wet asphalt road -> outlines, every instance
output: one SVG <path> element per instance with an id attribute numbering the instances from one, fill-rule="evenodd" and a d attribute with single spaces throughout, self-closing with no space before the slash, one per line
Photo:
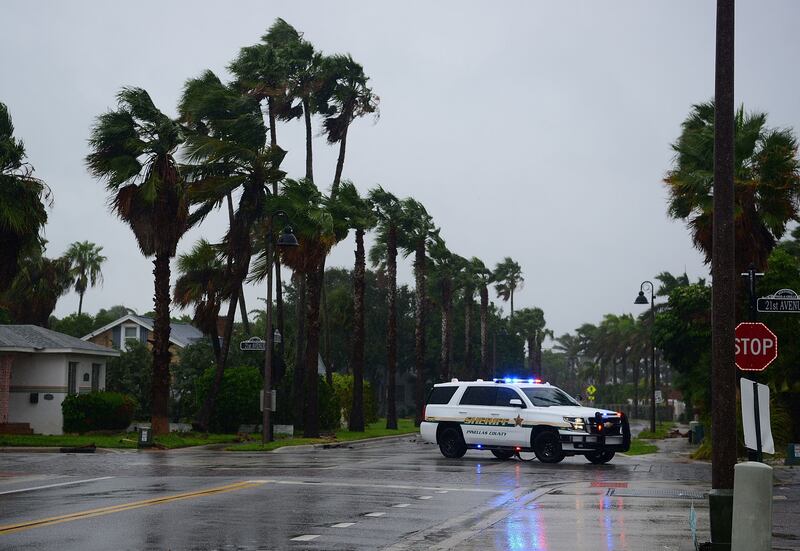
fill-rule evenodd
<path id="1" fill-rule="evenodd" d="M 561 465 L 496 460 L 487 452 L 470 451 L 462 460 L 445 460 L 435 447 L 410 437 L 348 448 L 319 449 L 298 453 L 247 454 L 204 450 L 185 450 L 92 454 L 0 453 L 0 526 L 0 550 L 203 549 L 235 550 L 244 549 L 428 549 L 437 542 L 490 515 L 500 515 L 514 500 L 529 499 L 557 485 L 572 482 L 636 481 L 697 482 L 708 484 L 711 468 L 705 464 L 619 457 L 606 466 L 592 466 L 581 457 L 567 458 Z"/>

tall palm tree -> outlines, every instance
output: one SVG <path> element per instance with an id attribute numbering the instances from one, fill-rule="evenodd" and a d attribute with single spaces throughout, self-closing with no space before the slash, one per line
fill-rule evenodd
<path id="1" fill-rule="evenodd" d="M 0 294 L 0 302 L 5 304 L 14 322 L 20 324 L 30 324 L 48 327 L 50 317 L 55 308 L 58 299 L 69 291 L 72 283 L 72 279 L 69 260 L 64 257 L 53 259 L 44 257 L 42 249 L 35 248 L 20 260 L 20 267 L 4 298 Z"/>
<path id="2" fill-rule="evenodd" d="M 490 375 L 486 364 L 488 352 L 487 348 L 488 314 L 488 285 L 492 277 L 492 273 L 479 258 L 473 257 L 466 262 L 460 278 L 464 301 L 464 368 L 466 377 L 476 378 L 478 370 L 484 378 Z M 474 296 L 477 290 L 481 301 L 480 314 L 481 364 L 477 370 L 473 370 L 471 345 L 472 339 L 472 315 L 474 308 Z"/>
<path id="3" fill-rule="evenodd" d="M 548 336 L 552 336 L 552 331 L 546 328 L 546 324 L 543 311 L 539 307 L 520 309 L 513 319 L 513 325 L 516 332 L 526 340 L 528 349 L 529 359 L 529 368 L 531 373 L 536 375 L 542 377 L 541 351 L 543 342 Z"/>
<path id="4" fill-rule="evenodd" d="M 50 189 L 43 181 L 33 176 L 34 169 L 27 161 L 23 142 L 13 136 L 14 126 L 6 105 L 0 102 L 0 295 L 10 286 L 19 268 L 19 260 L 23 257 L 41 250 L 43 243 L 40 233 L 47 221 L 46 205 L 52 205 Z"/>
<path id="5" fill-rule="evenodd" d="M 427 306 L 426 279 L 427 249 L 433 238 L 436 230 L 431 216 L 420 202 L 412 198 L 407 198 L 401 201 L 402 216 L 399 240 L 399 245 L 404 257 L 414 254 L 415 300 L 415 405 L 415 424 L 419 425 L 422 420 L 425 398 L 424 393 L 426 381 L 425 371 L 426 331 L 425 323 Z"/>
<path id="6" fill-rule="evenodd" d="M 567 373 L 570 378 L 574 378 L 578 376 L 578 367 L 580 363 L 583 350 L 583 345 L 578 335 L 566 333 L 555 339 L 555 343 L 553 349 L 563 353 L 565 357 L 567 365 Z"/>
<path id="7" fill-rule="evenodd" d="M 437 234 L 429 248 L 432 267 L 432 279 L 439 290 L 440 307 L 442 315 L 441 338 L 440 373 L 442 380 L 449 380 L 451 373 L 452 347 L 452 301 L 455 282 L 465 267 L 466 260 L 448 249 L 444 240 Z"/>
<path id="8" fill-rule="evenodd" d="M 494 271 L 495 289 L 499 297 L 504 301 L 510 301 L 510 317 L 514 317 L 514 295 L 516 290 L 522 287 L 524 280 L 522 274 L 521 265 L 509 257 L 505 257 L 503 261 L 497 264 Z"/>
<path id="9" fill-rule="evenodd" d="M 252 234 L 255 228 L 266 216 L 273 183 L 278 181 L 286 174 L 279 169 L 286 152 L 277 147 L 272 147 L 266 144 L 266 131 L 257 99 L 240 93 L 236 85 L 225 85 L 212 71 L 205 71 L 201 76 L 187 81 L 179 105 L 180 117 L 186 128 L 185 156 L 188 162 L 184 170 L 192 183 L 191 200 L 199 206 L 192 215 L 191 222 L 195 223 L 222 204 L 233 190 L 241 190 L 238 206 L 223 240 L 229 289 L 225 292 L 229 298 L 228 313 L 222 339 L 222 352 L 211 388 L 198 415 L 198 425 L 206 427 L 211 416 L 227 362 L 236 308 L 243 284 L 248 276 L 253 249 Z"/>
<path id="10" fill-rule="evenodd" d="M 351 368 L 353 376 L 353 391 L 351 411 L 348 426 L 351 431 L 365 431 L 363 386 L 365 334 L 365 305 L 364 301 L 366 260 L 364 238 L 366 231 L 374 227 L 377 222 L 372 204 L 369 199 L 361 197 L 352 182 L 342 181 L 337 199 L 333 203 L 334 217 L 346 221 L 349 228 L 354 229 L 356 245 L 353 275 L 353 335 L 351 357 Z"/>
<path id="11" fill-rule="evenodd" d="M 89 286 L 93 287 L 99 282 L 103 282 L 101 267 L 107 258 L 101 254 L 103 247 L 87 241 L 82 242 L 75 242 L 70 245 L 65 255 L 72 265 L 72 273 L 74 278 L 74 289 L 79 295 L 79 302 L 78 315 L 82 314 L 82 305 L 84 294 Z"/>
<path id="12" fill-rule="evenodd" d="M 221 363 L 221 349 L 219 339 L 217 322 L 222 301 L 226 298 L 225 293 L 228 287 L 225 282 L 226 268 L 219 248 L 204 239 L 200 239 L 189 253 L 178 255 L 179 275 L 175 283 L 174 296 L 175 302 L 183 308 L 194 306 L 193 324 L 210 338 L 216 364 Z"/>
<path id="13" fill-rule="evenodd" d="M 788 223 L 798 216 L 798 199 L 800 195 L 800 165 L 797 158 L 797 141 L 790 129 L 774 129 L 766 126 L 766 113 L 746 113 L 741 106 L 735 116 L 734 200 L 735 204 L 734 228 L 736 237 L 735 253 L 736 273 L 745 272 L 750 262 L 760 269 L 765 268 L 768 255 L 785 232 Z M 675 152 L 674 164 L 664 180 L 669 193 L 669 216 L 687 221 L 694 244 L 705 255 L 706 263 L 710 265 L 712 254 L 712 234 L 714 154 L 714 102 L 696 104 L 682 125 L 682 133 L 672 147 Z"/>
<path id="14" fill-rule="evenodd" d="M 478 290 L 480 301 L 480 341 L 481 345 L 480 356 L 481 360 L 480 367 L 480 374 L 484 377 L 491 377 L 492 375 L 489 363 L 488 344 L 489 308 L 488 287 L 493 281 L 493 274 L 477 256 L 470 259 L 468 269 Z"/>
<path id="15" fill-rule="evenodd" d="M 147 92 L 139 88 L 124 88 L 118 95 L 118 108 L 99 116 L 92 130 L 89 142 L 91 153 L 85 158 L 90 172 L 106 183 L 106 188 L 111 195 L 111 210 L 130 226 L 142 253 L 147 257 L 154 256 L 155 314 L 153 337 L 153 368 L 152 427 L 154 434 L 168 433 L 169 376 L 170 354 L 169 347 L 170 325 L 170 259 L 175 256 L 177 244 L 189 226 L 189 202 L 186 182 L 173 156 L 183 139 L 180 126 L 156 108 Z"/>
<path id="16" fill-rule="evenodd" d="M 377 220 L 378 237 L 377 242 L 383 247 L 373 250 L 384 250 L 387 282 L 387 304 L 388 308 L 387 339 L 387 429 L 397 429 L 396 394 L 397 340 L 397 313 L 396 298 L 397 292 L 396 269 L 396 263 L 398 251 L 398 230 L 401 223 L 403 214 L 401 202 L 391 193 L 379 186 L 369 191 L 369 197 L 374 207 Z M 371 250 L 371 259 L 374 266 L 378 263 L 377 255 Z"/>

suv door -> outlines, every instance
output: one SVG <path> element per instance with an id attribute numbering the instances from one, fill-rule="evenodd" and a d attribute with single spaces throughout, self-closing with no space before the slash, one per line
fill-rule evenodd
<path id="1" fill-rule="evenodd" d="M 486 385 L 470 385 L 465 390 L 457 407 L 458 416 L 462 419 L 462 430 L 465 442 L 470 445 L 485 444 L 495 444 L 489 433 L 496 429 L 493 419 L 500 418 L 496 411 L 496 393 L 497 387 Z"/>
<path id="2" fill-rule="evenodd" d="M 504 430 L 507 434 L 502 437 L 502 441 L 496 443 L 508 446 L 522 446 L 526 447 L 530 445 L 530 437 L 531 427 L 527 427 L 523 426 L 523 410 L 525 402 L 520 395 L 515 389 L 508 387 L 497 387 L 496 398 L 494 412 L 498 413 L 498 417 L 507 420 Z M 516 399 L 522 402 L 523 408 L 509 404 L 511 399 Z"/>

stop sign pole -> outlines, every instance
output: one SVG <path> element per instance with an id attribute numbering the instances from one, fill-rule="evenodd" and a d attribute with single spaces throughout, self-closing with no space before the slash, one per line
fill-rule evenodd
<path id="1" fill-rule="evenodd" d="M 778 354 L 778 338 L 764 323 L 742 322 L 735 329 L 735 359 L 737 367 L 743 371 L 758 372 L 762 371 L 776 359 Z M 757 462 L 763 462 L 760 420 L 760 411 L 758 393 L 758 383 L 753 380 L 754 402 L 754 413 L 757 445 L 756 458 Z"/>

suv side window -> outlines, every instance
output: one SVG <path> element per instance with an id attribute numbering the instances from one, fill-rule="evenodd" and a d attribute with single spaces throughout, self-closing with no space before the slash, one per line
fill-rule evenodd
<path id="1" fill-rule="evenodd" d="M 448 404 L 450 400 L 455 393 L 458 387 L 456 386 L 447 386 L 443 387 L 435 387 L 431 390 L 426 403 L 429 404 Z"/>
<path id="2" fill-rule="evenodd" d="M 522 401 L 524 407 L 524 402 L 516 391 L 510 388 L 504 387 L 497 387 L 496 401 L 494 405 L 504 407 L 511 407 L 509 401 L 512 399 L 518 399 Z"/>
<path id="3" fill-rule="evenodd" d="M 471 386 L 467 388 L 462 397 L 460 403 L 462 405 L 494 406 L 495 404 L 497 387 L 491 386 Z"/>

